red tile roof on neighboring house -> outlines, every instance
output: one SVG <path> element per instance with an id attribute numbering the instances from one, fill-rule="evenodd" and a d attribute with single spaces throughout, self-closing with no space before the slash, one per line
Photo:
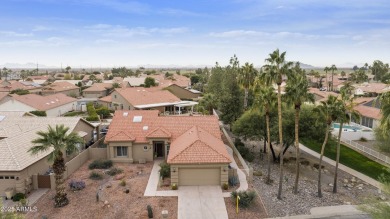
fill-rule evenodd
<path id="1" fill-rule="evenodd" d="M 112 88 L 112 83 L 94 83 L 92 86 L 82 91 L 86 91 L 95 92 L 104 91 Z"/>
<path id="2" fill-rule="evenodd" d="M 165 76 L 160 74 L 161 75 L 151 75 L 148 77 L 152 77 L 156 79 L 159 84 L 159 87 L 163 87 L 161 88 L 167 87 L 173 84 L 175 84 L 181 87 L 186 87 L 190 86 L 190 78 L 184 77 L 186 76 L 178 75 L 176 74 L 171 77 L 175 78 L 173 80 L 169 79 L 166 79 Z"/>
<path id="3" fill-rule="evenodd" d="M 112 102 L 112 96 L 110 95 L 108 96 L 106 96 L 99 99 L 99 101 L 110 103 Z"/>
<path id="4" fill-rule="evenodd" d="M 75 89 L 79 89 L 80 88 L 75 85 L 66 81 L 63 82 L 59 82 L 53 83 L 44 87 L 43 90 L 53 90 L 58 92 L 63 91 L 71 90 Z"/>
<path id="5" fill-rule="evenodd" d="M 373 107 L 371 107 L 363 105 L 357 105 L 359 106 L 355 106 L 354 109 L 359 112 L 361 116 L 372 118 L 378 120 L 382 119 L 381 118 L 381 114 L 380 109 Z"/>
<path id="6" fill-rule="evenodd" d="M 355 88 L 360 88 L 363 92 L 368 93 L 381 93 L 386 92 L 390 90 L 390 88 L 387 84 L 381 83 L 364 83 L 360 84 L 354 85 Z"/>
<path id="7" fill-rule="evenodd" d="M 321 98 L 318 100 L 328 99 L 326 98 L 330 95 L 334 96 L 338 96 L 338 94 L 330 91 L 329 92 L 325 91 L 321 91 L 317 88 L 309 88 L 309 92 L 314 94 L 318 96 L 319 97 Z"/>
<path id="8" fill-rule="evenodd" d="M 59 93 L 55 94 L 46 96 L 42 96 L 34 94 L 20 95 L 12 95 L 12 98 L 16 100 L 32 107 L 38 110 L 44 111 L 58 107 L 69 103 L 77 101 L 77 99 L 64 95 L 66 94 Z"/>
<path id="9" fill-rule="evenodd" d="M 97 79 L 104 80 L 104 75 L 100 74 L 95 74 L 96 78 Z M 85 75 L 82 80 L 83 81 L 88 81 L 90 76 L 91 75 Z"/>
<path id="10" fill-rule="evenodd" d="M 142 105 L 161 103 L 171 103 L 180 102 L 180 99 L 174 95 L 170 92 L 165 90 L 157 90 L 145 88 L 117 88 L 119 89 L 114 89 L 133 106 Z"/>
<path id="11" fill-rule="evenodd" d="M 188 130 L 172 142 L 170 147 L 170 151 L 168 157 L 167 162 L 171 164 L 206 163 L 230 163 L 231 161 L 230 157 L 223 142 L 219 139 L 210 134 L 203 129 L 197 126 L 194 126 Z"/>
<path id="12" fill-rule="evenodd" d="M 126 142 L 131 141 L 135 143 L 147 143 L 149 138 L 153 138 L 170 137 L 171 145 L 170 151 L 174 155 L 168 155 L 176 157 L 172 162 L 180 163 L 230 163 L 231 161 L 224 144 L 221 138 L 221 134 L 217 117 L 213 116 L 159 116 L 159 110 L 141 110 L 125 111 L 120 110 L 116 111 L 105 139 L 105 142 L 118 142 L 116 141 Z M 140 118 L 140 122 L 134 122 L 134 117 Z"/>
<path id="13" fill-rule="evenodd" d="M 28 90 L 38 89 L 42 87 L 41 86 L 32 82 L 22 81 L 23 82 L 17 81 L 9 81 L 10 83 L 10 85 L 4 85 L 0 87 L 0 92 L 7 92 L 12 91 L 17 89 Z"/>

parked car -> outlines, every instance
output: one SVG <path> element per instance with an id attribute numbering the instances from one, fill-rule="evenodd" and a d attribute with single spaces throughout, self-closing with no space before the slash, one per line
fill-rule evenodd
<path id="1" fill-rule="evenodd" d="M 318 90 L 322 91 L 326 91 L 327 89 L 323 87 Z"/>
<path id="2" fill-rule="evenodd" d="M 101 136 L 102 135 L 106 135 L 108 131 L 109 127 L 104 127 L 106 128 L 102 128 L 100 131 Z"/>

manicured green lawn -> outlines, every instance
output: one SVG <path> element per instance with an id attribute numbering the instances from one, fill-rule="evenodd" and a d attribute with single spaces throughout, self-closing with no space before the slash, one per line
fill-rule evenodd
<path id="1" fill-rule="evenodd" d="M 357 152 L 341 144 L 340 149 L 340 163 L 366 175 L 372 178 L 377 179 L 382 174 L 390 174 L 386 170 L 385 166 L 376 162 Z M 336 160 L 336 152 L 337 142 L 331 139 L 325 147 L 325 156 L 331 159 Z M 311 149 L 319 153 L 321 149 L 322 143 L 309 139 L 302 139 L 302 144 Z"/>

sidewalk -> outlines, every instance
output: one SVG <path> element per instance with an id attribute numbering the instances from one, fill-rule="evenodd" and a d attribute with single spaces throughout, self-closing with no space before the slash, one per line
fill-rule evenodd
<path id="1" fill-rule="evenodd" d="M 368 216 L 367 214 L 357 209 L 356 206 L 352 205 L 342 205 L 338 206 L 333 206 L 315 207 L 311 209 L 310 210 L 311 215 L 298 215 L 282 217 L 270 218 L 267 219 L 303 219 L 324 218 L 332 218 L 334 217 L 339 218 L 343 218 L 343 216 L 354 216 L 352 217 L 347 217 L 350 218 L 367 218 Z"/>
<path id="2" fill-rule="evenodd" d="M 233 155 L 233 151 L 230 147 L 226 146 L 228 152 L 230 156 L 233 161 L 230 165 L 232 168 L 236 168 L 237 170 L 237 174 L 239 179 L 240 185 L 238 189 L 235 191 L 246 191 L 248 188 L 248 182 L 247 182 L 245 173 L 240 169 L 238 167 L 235 160 L 234 159 Z M 231 195 L 231 193 L 229 192 L 224 192 L 223 195 L 223 197 L 230 197 Z"/>
<path id="3" fill-rule="evenodd" d="M 371 185 L 376 187 L 380 189 L 382 189 L 382 187 L 381 183 L 363 174 L 344 165 L 340 163 L 339 164 L 339 169 L 344 171 L 366 182 Z M 320 154 L 312 150 L 301 144 L 300 144 L 299 148 L 303 151 L 319 159 L 320 158 Z M 327 158 L 328 157 L 323 156 L 323 161 L 334 166 L 336 165 L 336 162 L 331 159 Z"/>
<path id="4" fill-rule="evenodd" d="M 159 172 L 160 168 L 159 164 L 163 162 L 163 160 L 155 160 L 154 163 L 152 171 L 151 171 L 147 186 L 144 193 L 144 196 L 178 196 L 178 192 L 177 190 L 157 191 L 159 180 Z"/>

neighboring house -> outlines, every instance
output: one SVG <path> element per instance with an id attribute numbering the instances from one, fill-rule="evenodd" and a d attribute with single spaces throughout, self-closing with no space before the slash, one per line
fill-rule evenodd
<path id="1" fill-rule="evenodd" d="M 366 98 L 367 100 L 356 106 L 354 108 L 360 115 L 360 120 L 355 122 L 363 126 L 374 129 L 378 127 L 380 125 L 380 121 L 382 116 L 380 109 L 380 104 L 377 100 Z M 356 98 L 359 99 L 361 98 Z"/>
<path id="2" fill-rule="evenodd" d="M 175 84 L 173 84 L 165 88 L 168 90 L 173 94 L 179 98 L 183 100 L 187 100 L 192 99 L 190 100 L 196 99 L 200 97 L 202 93 L 199 91 L 189 88 L 187 88 L 181 87 Z"/>
<path id="3" fill-rule="evenodd" d="M 1 85 L 0 86 L 0 92 L 6 92 L 8 93 L 14 90 L 27 90 L 31 93 L 40 93 L 42 89 L 42 86 L 33 82 L 25 81 L 3 81 Z"/>
<path id="4" fill-rule="evenodd" d="M 99 80 L 103 81 L 104 79 L 104 74 L 102 73 L 98 74 L 94 74 L 94 76 L 95 76 L 97 80 Z M 87 82 L 90 81 L 90 75 L 84 75 L 83 79 L 82 80 L 83 82 Z"/>
<path id="5" fill-rule="evenodd" d="M 35 94 L 20 95 L 12 94 L 14 95 L 9 95 L 2 100 L 0 106 L 0 111 L 21 111 L 25 112 L 36 111 L 45 111 L 48 117 L 55 117 L 60 116 L 67 112 L 74 110 L 76 107 L 77 99 L 67 96 L 64 94 L 58 93 L 60 94 L 55 94 L 46 96 L 42 96 Z"/>
<path id="6" fill-rule="evenodd" d="M 314 94 L 315 99 L 315 103 L 318 104 L 321 102 L 319 101 L 325 101 L 328 97 L 329 95 L 336 96 L 339 94 L 329 91 L 330 92 L 325 91 L 321 91 L 317 88 L 309 88 L 309 92 L 313 94 Z"/>
<path id="7" fill-rule="evenodd" d="M 17 192 L 26 193 L 34 189 L 38 188 L 37 182 L 33 180 L 33 175 L 38 174 L 45 174 L 49 169 L 52 164 L 48 163 L 47 158 L 48 154 L 53 150 L 50 149 L 45 152 L 32 156 L 27 152 L 33 145 L 31 141 L 39 137 L 37 131 L 47 131 L 49 125 L 54 127 L 58 124 L 64 124 L 72 132 L 78 133 L 87 143 L 93 136 L 94 127 L 89 123 L 81 118 L 73 117 L 59 117 L 53 118 L 35 117 L 30 114 L 22 112 L 0 112 L 0 196 L 4 196 L 6 188 L 13 188 Z M 65 163 L 76 155 L 64 155 L 65 157 Z M 80 150 L 84 150 L 84 145 L 80 145 Z"/>
<path id="8" fill-rule="evenodd" d="M 390 86 L 386 84 L 382 83 L 369 83 L 365 82 L 365 83 L 353 85 L 355 88 L 355 95 L 359 95 L 360 96 L 364 95 L 371 96 L 376 96 L 379 94 L 390 91 Z"/>
<path id="9" fill-rule="evenodd" d="M 53 83 L 42 88 L 42 95 L 48 95 L 61 93 L 69 96 L 73 96 L 77 97 L 80 96 L 80 88 L 74 84 L 64 81 L 58 81 L 60 82 Z"/>
<path id="10" fill-rule="evenodd" d="M 181 103 L 180 99 L 168 91 L 164 90 L 160 90 L 144 88 L 124 88 L 116 89 L 112 92 L 111 97 L 111 109 L 118 110 L 123 109 L 127 110 L 142 109 L 156 109 L 162 112 L 168 111 L 173 112 L 176 110 L 174 106 Z"/>
<path id="11" fill-rule="evenodd" d="M 112 101 L 112 95 L 108 95 L 108 96 L 103 97 L 98 100 L 98 102 L 99 104 L 108 108 L 111 109 L 113 108 Z"/>
<path id="12" fill-rule="evenodd" d="M 123 86 L 122 86 L 123 88 L 128 87 L 139 87 L 144 84 L 146 77 L 127 77 L 123 79 Z"/>
<path id="13" fill-rule="evenodd" d="M 112 89 L 112 83 L 94 83 L 92 86 L 84 90 L 83 91 L 83 96 L 86 98 L 99 98 L 107 96 Z"/>
<path id="14" fill-rule="evenodd" d="M 45 85 L 46 85 L 52 81 L 54 81 L 54 78 L 52 76 L 48 75 L 42 75 L 40 76 L 31 76 L 27 77 L 25 81 L 31 81 L 42 86 Z"/>
<path id="15" fill-rule="evenodd" d="M 185 77 L 185 76 L 174 74 L 171 79 L 167 78 L 165 78 L 165 76 L 161 74 L 157 75 L 152 75 L 148 76 L 154 78 L 159 85 L 158 86 L 162 88 L 168 87 L 169 86 L 173 84 L 175 84 L 181 87 L 186 88 L 191 86 L 191 83 L 190 78 Z"/>
<path id="16" fill-rule="evenodd" d="M 222 185 L 228 182 L 228 166 L 232 161 L 222 140 L 217 117 L 213 116 L 159 116 L 159 111 L 155 110 L 138 110 L 136 111 L 116 111 L 105 139 L 107 146 L 108 158 L 116 162 L 129 162 L 127 163 L 151 161 L 163 158 L 171 165 L 171 183 L 179 185 Z"/>

